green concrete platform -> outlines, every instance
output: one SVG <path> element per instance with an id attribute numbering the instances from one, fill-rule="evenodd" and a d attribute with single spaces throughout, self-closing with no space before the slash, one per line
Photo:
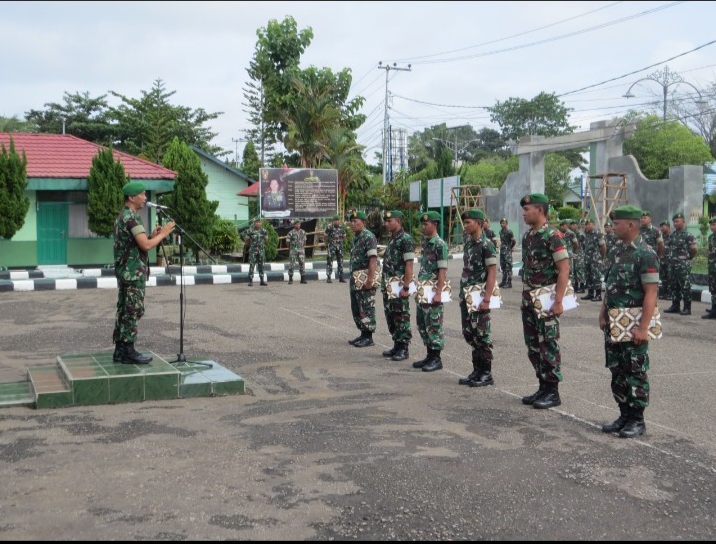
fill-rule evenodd
<path id="1" fill-rule="evenodd" d="M 245 384 L 242 378 L 214 361 L 198 358 L 186 363 L 172 363 L 152 352 L 142 352 L 153 357 L 151 363 L 142 365 L 113 363 L 111 351 L 88 354 L 67 354 L 58 356 L 55 365 L 36 366 L 28 369 L 26 381 L 0 384 L 0 406 L 28 405 L 39 409 L 91 405 L 124 403 L 196 397 L 204 397 L 245 393 Z"/>

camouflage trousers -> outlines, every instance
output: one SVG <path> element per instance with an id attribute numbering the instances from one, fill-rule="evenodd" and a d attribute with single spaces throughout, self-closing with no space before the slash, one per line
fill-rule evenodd
<path id="1" fill-rule="evenodd" d="M 342 278 L 343 272 L 343 251 L 342 247 L 329 246 L 327 253 L 326 267 L 327 277 L 331 277 L 333 269 L 333 261 L 336 261 L 337 278 Z"/>
<path id="2" fill-rule="evenodd" d="M 469 313 L 465 301 L 461 298 L 460 303 L 462 330 L 463 337 L 466 341 L 479 356 L 480 360 L 483 362 L 491 363 L 493 359 L 493 346 L 490 335 L 491 331 L 491 320 L 490 311 Z"/>
<path id="3" fill-rule="evenodd" d="M 264 276 L 264 266 L 265 256 L 263 252 L 249 252 L 249 278 L 252 278 L 254 274 L 254 268 L 256 267 L 260 276 Z"/>
<path id="4" fill-rule="evenodd" d="M 145 279 L 129 282 L 123 281 L 118 279 L 118 296 L 114 330 L 113 333 L 113 342 L 134 343 L 137 337 L 137 330 L 138 322 L 144 314 L 145 309 L 144 304 L 146 281 Z"/>
<path id="5" fill-rule="evenodd" d="M 297 266 L 301 276 L 305 275 L 305 252 L 290 252 L 289 258 L 289 262 L 288 273 L 290 278 L 293 274 L 294 270 Z"/>
<path id="6" fill-rule="evenodd" d="M 504 279 L 511 280 L 513 273 L 513 265 L 512 254 L 511 250 L 505 253 L 503 252 L 500 253 L 500 269 L 502 273 Z"/>
<path id="7" fill-rule="evenodd" d="M 537 378 L 542 382 L 554 385 L 558 384 L 563 378 L 561 372 L 561 356 L 558 341 L 560 337 L 559 320 L 555 315 L 545 319 L 538 318 L 530 298 L 529 290 L 524 290 L 522 299 L 521 311 L 525 344 L 528 349 L 528 357 L 534 369 Z"/>
<path id="8" fill-rule="evenodd" d="M 585 256 L 585 285 L 588 290 L 596 291 L 602 289 L 602 262 L 600 258 L 590 255 L 589 257 Z"/>
<path id="9" fill-rule="evenodd" d="M 585 255 L 581 252 L 574 254 L 573 259 L 573 273 L 572 278 L 574 284 L 578 283 L 586 283 L 586 273 L 584 256 Z"/>
<path id="10" fill-rule="evenodd" d="M 662 289 L 663 294 L 665 298 L 670 299 L 672 298 L 671 286 L 670 269 L 668 261 L 664 260 L 660 260 L 659 278 Z"/>
<path id="11" fill-rule="evenodd" d="M 445 342 L 443 330 L 443 322 L 444 304 L 418 304 L 416 314 L 417 327 L 422 341 L 426 348 L 439 351 L 443 349 Z"/>
<path id="12" fill-rule="evenodd" d="M 375 305 L 376 289 L 364 290 L 358 290 L 351 288 L 350 292 L 351 310 L 354 321 L 358 329 L 362 332 L 375 332 L 376 328 Z"/>
<path id="13" fill-rule="evenodd" d="M 712 304 L 716 304 L 716 262 L 710 262 L 708 265 L 708 273 L 709 291 L 711 295 Z"/>
<path id="14" fill-rule="evenodd" d="M 638 346 L 631 342 L 611 342 L 608 338 L 608 331 L 605 331 L 605 341 L 606 367 L 611 371 L 611 391 L 616 402 L 620 404 L 626 404 L 632 407 L 645 408 L 649 405 L 649 385 L 647 372 L 649 368 L 648 342 Z"/>
<path id="15" fill-rule="evenodd" d="M 672 301 L 678 303 L 683 300 L 686 301 L 691 301 L 691 261 L 670 261 L 670 286 L 672 297 Z"/>
<path id="16" fill-rule="evenodd" d="M 394 342 L 408 345 L 412 338 L 410 319 L 410 313 L 409 298 L 399 298 L 389 299 L 387 293 L 383 291 L 383 300 L 384 312 L 389 331 Z"/>

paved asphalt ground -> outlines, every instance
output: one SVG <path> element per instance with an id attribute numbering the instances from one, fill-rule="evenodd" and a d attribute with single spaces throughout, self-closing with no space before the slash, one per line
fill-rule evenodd
<path id="1" fill-rule="evenodd" d="M 716 532 L 716 388 L 715 321 L 699 319 L 707 305 L 694 301 L 692 317 L 664 315 L 664 339 L 650 343 L 652 403 L 646 412 L 647 434 L 636 440 L 602 434 L 600 425 L 616 418 L 597 320 L 598 303 L 586 301 L 562 318 L 563 406 L 545 411 L 522 405 L 519 398 L 538 386 L 526 356 L 519 311 L 520 280 L 516 278 L 515 289 L 505 292 L 503 308 L 492 312 L 496 385 L 484 389 L 459 386 L 456 380 L 470 371 L 469 350 L 461 335 L 457 302 L 446 304 L 444 369 L 432 374 L 413 369 L 409 363 L 425 354 L 415 328 L 410 361 L 398 363 L 383 359 L 380 352 L 391 344 L 379 300 L 376 346 L 358 349 L 346 343 L 358 334 L 350 314 L 347 284 L 312 281 L 308 285 L 277 283 L 264 287 L 236 284 L 187 287 L 183 353 L 189 358 L 210 357 L 246 379 L 246 395 L 45 410 L 22 407 L 0 408 L 0 540 L 713 540 Z M 3 293 L 0 297 L 0 370 L 22 380 L 27 366 L 51 363 L 58 354 L 110 350 L 116 289 Z M 179 287 L 148 288 L 147 313 L 141 322 L 138 346 L 172 359 L 180 350 Z M 448 277 L 458 285 L 461 261 L 449 263 Z"/>

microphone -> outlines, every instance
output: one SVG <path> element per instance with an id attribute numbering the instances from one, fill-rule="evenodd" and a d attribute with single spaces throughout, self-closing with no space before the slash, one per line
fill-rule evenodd
<path id="1" fill-rule="evenodd" d="M 166 206 L 160 205 L 153 202 L 147 201 L 146 204 L 147 206 L 155 208 L 162 210 L 165 210 L 170 209 Z"/>

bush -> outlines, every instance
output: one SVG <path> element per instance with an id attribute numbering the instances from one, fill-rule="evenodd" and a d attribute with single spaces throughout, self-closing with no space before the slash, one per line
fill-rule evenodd
<path id="1" fill-rule="evenodd" d="M 569 219 L 581 219 L 581 210 L 572 206 L 564 206 L 557 209 L 557 213 L 560 220 Z"/>
<path id="2" fill-rule="evenodd" d="M 272 224 L 268 220 L 265 219 L 261 222 L 263 227 L 268 233 L 265 252 L 265 258 L 266 262 L 271 262 L 276 258 L 278 254 L 279 238 L 278 234 Z"/>
<path id="3" fill-rule="evenodd" d="M 353 244 L 354 234 L 352 230 L 348 224 L 343 226 L 346 231 L 346 236 L 343 243 L 344 255 L 350 256 L 351 249 Z"/>
<path id="4" fill-rule="evenodd" d="M 233 221 L 224 219 L 218 219 L 215 223 L 212 230 L 209 249 L 211 254 L 215 255 L 218 254 L 231 253 L 235 252 L 240 240 Z"/>

